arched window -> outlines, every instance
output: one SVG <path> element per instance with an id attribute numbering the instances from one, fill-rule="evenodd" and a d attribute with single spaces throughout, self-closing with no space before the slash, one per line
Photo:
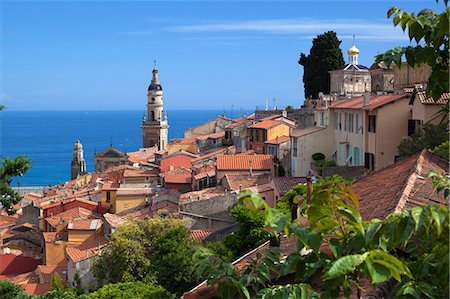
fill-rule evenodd
<path id="1" fill-rule="evenodd" d="M 155 121 L 155 112 L 153 111 L 151 111 L 151 120 L 154 121 Z"/>

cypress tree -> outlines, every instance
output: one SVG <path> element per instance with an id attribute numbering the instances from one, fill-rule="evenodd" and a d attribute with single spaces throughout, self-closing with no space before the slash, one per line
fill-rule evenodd
<path id="1" fill-rule="evenodd" d="M 335 32 L 332 30 L 320 35 L 313 39 L 313 44 L 310 50 L 310 54 L 307 56 L 303 53 L 301 53 L 298 63 L 304 67 L 303 82 L 304 83 L 305 99 L 310 97 L 317 98 L 319 92 L 323 92 L 324 94 L 328 94 L 330 90 L 330 78 L 329 71 L 338 69 L 344 67 L 344 61 L 342 52 L 340 48 L 341 41 L 339 41 Z"/>

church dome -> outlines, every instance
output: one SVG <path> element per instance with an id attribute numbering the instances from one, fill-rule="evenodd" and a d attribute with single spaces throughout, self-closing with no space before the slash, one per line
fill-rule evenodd
<path id="1" fill-rule="evenodd" d="M 162 88 L 160 84 L 153 84 L 153 83 L 149 85 L 148 89 L 149 91 L 152 90 L 161 90 L 162 92 Z"/>
<path id="2" fill-rule="evenodd" d="M 348 50 L 348 54 L 351 55 L 359 54 L 359 49 L 354 45 Z"/>

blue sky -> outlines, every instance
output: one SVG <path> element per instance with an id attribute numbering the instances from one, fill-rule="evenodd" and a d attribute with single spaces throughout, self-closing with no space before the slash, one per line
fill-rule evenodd
<path id="1" fill-rule="evenodd" d="M 302 68 L 297 62 L 301 52 L 309 53 L 312 38 L 328 30 L 335 30 L 342 41 L 341 48 L 347 60 L 346 50 L 352 45 L 352 35 L 356 34 L 356 44 L 360 51 L 360 63 L 370 66 L 376 54 L 398 45 L 409 45 L 409 39 L 386 18 L 387 9 L 395 5 L 410 11 L 418 11 L 425 7 L 439 10 L 435 1 L 349 1 L 307 1 L 221 2 L 217 1 L 111 2 L 36 2 L 14 1 L 1 3 L 1 102 L 12 110 L 145 110 L 146 94 L 154 59 L 156 59 L 163 88 L 166 109 L 209 109 L 252 108 L 274 98 L 277 107 L 289 105 L 300 106 L 303 102 Z"/>

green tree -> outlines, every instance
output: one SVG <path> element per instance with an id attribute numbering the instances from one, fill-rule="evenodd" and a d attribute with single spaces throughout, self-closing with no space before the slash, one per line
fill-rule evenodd
<path id="1" fill-rule="evenodd" d="M 30 163 L 29 159 L 24 156 L 18 156 L 12 159 L 6 158 L 0 161 L 1 164 L 0 169 L 0 207 L 2 207 L 6 210 L 8 214 L 15 214 L 15 211 L 12 207 L 13 205 L 18 203 L 22 198 L 18 193 L 11 188 L 11 182 L 13 177 L 18 176 L 23 176 L 26 171 L 30 168 Z M 4 109 L 4 105 L 0 105 L 0 111 Z"/>
<path id="2" fill-rule="evenodd" d="M 420 152 L 424 149 L 432 149 L 439 145 L 448 140 L 448 132 L 446 126 L 443 124 L 436 126 L 430 123 L 426 123 L 418 127 L 420 128 L 409 138 L 402 140 L 398 147 L 398 153 L 401 158 L 405 158 Z"/>
<path id="3" fill-rule="evenodd" d="M 166 218 L 156 218 L 140 220 L 121 226 L 111 237 L 111 241 L 105 251 L 94 264 L 93 270 L 96 277 L 102 282 L 106 281 L 111 283 L 140 281 L 151 284 L 158 283 L 170 292 L 180 295 L 200 281 L 195 270 L 200 262 L 201 254 L 195 255 L 199 245 L 190 240 L 189 231 L 186 227 L 186 221 L 168 217 Z"/>
<path id="4" fill-rule="evenodd" d="M 51 284 L 51 289 L 54 290 L 63 290 L 64 288 L 62 284 L 60 275 L 58 273 L 54 273 L 52 277 Z"/>
<path id="5" fill-rule="evenodd" d="M 417 14 L 408 12 L 396 7 L 392 7 L 387 14 L 388 18 L 393 17 L 393 22 L 394 26 L 400 26 L 403 31 L 407 31 L 411 41 L 415 40 L 415 45 L 404 47 L 399 46 L 385 52 L 376 57 L 376 63 L 383 61 L 389 67 L 393 61 L 399 67 L 401 67 L 402 57 L 404 56 L 409 65 L 413 67 L 423 64 L 429 64 L 432 70 L 427 87 L 426 92 L 436 100 L 444 93 L 449 92 L 449 15 L 450 9 L 447 5 L 447 0 L 444 0 L 445 6 L 442 12 L 438 13 L 430 9 L 423 9 Z"/>
<path id="6" fill-rule="evenodd" d="M 285 107 L 286 112 L 287 111 L 291 111 L 294 110 L 294 107 L 291 105 L 289 105 Z"/>
<path id="7" fill-rule="evenodd" d="M 305 204 L 304 219 L 291 222 L 287 215 L 268 207 L 260 195 L 253 193 L 243 193 L 239 195 L 248 203 L 252 203 L 252 212 L 266 214 L 265 226 L 276 236 L 284 231 L 288 238 L 296 237 L 297 249 L 286 257 L 281 255 L 280 249 L 268 250 L 260 254 L 243 269 L 237 269 L 232 265 L 216 260 L 211 260 L 209 266 L 206 261 L 198 270 L 210 278 L 208 284 L 218 286 L 218 296 L 229 298 L 250 297 L 250 293 L 263 298 L 317 298 L 321 296 L 325 298 L 350 297 L 352 291 L 361 299 L 361 281 L 368 281 L 376 291 L 382 292 L 381 285 L 387 282 L 393 282 L 391 287 L 380 297 L 387 298 L 447 298 L 449 290 L 449 218 L 448 209 L 442 205 L 418 206 L 400 213 L 391 214 L 384 220 L 375 219 L 365 222 L 359 213 L 359 204 L 352 191 L 342 183 L 331 182 L 315 188 Z M 277 280 L 285 281 L 287 274 L 294 283 L 289 285 L 277 285 Z M 310 282 L 315 283 L 317 292 L 311 287 Z"/>
<path id="8" fill-rule="evenodd" d="M 446 140 L 446 141 L 437 146 L 430 150 L 430 152 L 445 159 L 449 160 L 450 156 L 449 141 L 450 140 Z"/>
<path id="9" fill-rule="evenodd" d="M 24 293 L 23 289 L 19 286 L 13 283 L 8 281 L 0 280 L 0 298 L 5 299 L 27 299 L 32 297 Z"/>
<path id="10" fill-rule="evenodd" d="M 320 91 L 326 94 L 330 92 L 330 78 L 329 71 L 340 69 L 344 66 L 344 61 L 341 49 L 339 47 L 341 43 L 338 39 L 335 32 L 329 31 L 319 35 L 313 39 L 313 44 L 309 55 L 301 53 L 298 63 L 304 67 L 303 82 L 304 84 L 305 98 L 317 98 Z"/>
<path id="11" fill-rule="evenodd" d="M 175 296 L 160 286 L 151 285 L 140 282 L 127 282 L 123 283 L 109 284 L 94 292 L 89 294 L 86 298 L 91 299 L 121 299 L 125 298 L 142 299 L 146 299 L 175 298 Z"/>

